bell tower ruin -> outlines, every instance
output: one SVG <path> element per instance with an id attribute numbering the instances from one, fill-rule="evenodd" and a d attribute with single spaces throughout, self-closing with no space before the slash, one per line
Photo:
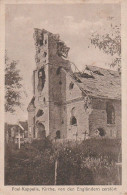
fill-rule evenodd
<path id="1" fill-rule="evenodd" d="M 60 70 L 63 66 L 67 71 L 71 71 L 71 66 L 67 58 L 69 49 L 62 40 L 61 41 L 59 36 L 51 33 L 45 30 L 35 29 L 34 32 L 34 36 L 36 51 L 35 59 L 36 63 L 36 69 L 33 73 L 33 81 L 34 103 L 34 113 L 32 109 L 32 115 L 28 105 L 28 116 L 35 118 L 30 120 L 34 124 L 29 124 L 29 126 L 34 126 L 30 128 L 32 132 L 30 137 L 41 138 L 40 136 L 48 135 L 53 139 L 58 136 L 61 138 L 66 138 L 66 106 L 63 104 L 66 100 L 66 73 Z"/>

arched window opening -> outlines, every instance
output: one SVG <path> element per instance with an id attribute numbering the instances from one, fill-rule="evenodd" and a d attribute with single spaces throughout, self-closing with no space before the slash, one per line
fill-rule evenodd
<path id="1" fill-rule="evenodd" d="M 103 128 L 98 128 L 98 131 L 99 135 L 103 137 L 103 135 L 104 137 L 106 133 L 105 132 Z"/>
<path id="2" fill-rule="evenodd" d="M 60 131 L 58 131 L 60 130 L 56 131 L 56 139 L 60 139 Z"/>
<path id="3" fill-rule="evenodd" d="M 108 102 L 107 102 L 106 106 L 107 118 L 107 124 L 115 124 L 115 110 L 112 104 Z"/>
<path id="4" fill-rule="evenodd" d="M 46 78 L 44 68 L 45 67 L 41 68 L 38 72 L 38 91 L 42 91 L 43 87 L 44 89 L 45 80 L 45 76 Z"/>
<path id="5" fill-rule="evenodd" d="M 73 90 L 74 84 L 72 81 L 69 86 L 70 91 L 72 88 Z"/>
<path id="6" fill-rule="evenodd" d="M 77 125 L 77 120 L 74 115 L 73 117 L 72 115 L 70 122 L 71 125 Z"/>

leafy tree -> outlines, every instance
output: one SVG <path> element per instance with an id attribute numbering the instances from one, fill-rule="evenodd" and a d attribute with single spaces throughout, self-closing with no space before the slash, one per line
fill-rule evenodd
<path id="1" fill-rule="evenodd" d="M 110 22 L 110 27 L 108 24 L 107 27 L 105 27 L 109 30 L 107 32 L 106 29 L 103 29 L 103 34 L 100 30 L 100 32 L 96 32 L 92 33 L 90 38 L 91 42 L 91 44 L 98 48 L 108 55 L 114 56 L 112 61 L 109 65 L 112 67 L 113 67 L 117 66 L 119 71 L 120 67 L 121 59 L 121 42 L 120 29 L 120 25 L 115 25 Z M 112 20 L 112 19 L 113 18 L 109 19 Z"/>
<path id="2" fill-rule="evenodd" d="M 21 94 L 20 93 L 20 89 L 22 86 L 21 81 L 22 79 L 20 75 L 20 70 L 17 69 L 17 67 L 18 61 L 12 60 L 11 62 L 9 59 L 6 53 L 5 60 L 5 111 L 7 112 L 11 112 L 11 113 L 15 111 L 15 107 L 20 105 Z"/>

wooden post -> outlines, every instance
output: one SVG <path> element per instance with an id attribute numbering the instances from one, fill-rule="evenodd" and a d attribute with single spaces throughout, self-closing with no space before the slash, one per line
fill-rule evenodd
<path id="1" fill-rule="evenodd" d="M 77 147 L 77 142 L 78 132 L 75 133 L 77 134 L 72 134 L 76 136 L 76 149 Z"/>
<path id="2" fill-rule="evenodd" d="M 76 131 L 76 134 L 72 134 L 76 136 L 76 143 L 77 141 L 78 133 Z"/>
<path id="3" fill-rule="evenodd" d="M 88 134 L 86 130 L 84 133 L 83 131 L 84 137 L 84 141 L 86 139 Z"/>
<path id="4" fill-rule="evenodd" d="M 55 165 L 55 180 L 54 185 L 58 184 L 57 183 L 57 170 L 58 164 L 58 160 L 56 158 Z"/>
<path id="5" fill-rule="evenodd" d="M 116 163 L 117 167 L 118 177 L 119 177 L 118 180 L 119 180 L 119 184 L 117 185 L 121 185 L 122 181 L 122 163 Z"/>
<path id="6" fill-rule="evenodd" d="M 122 182 L 122 164 L 121 159 L 122 161 L 121 156 L 121 152 L 119 152 L 118 158 L 118 162 L 116 163 L 117 167 L 117 169 L 119 180 L 119 184 L 123 183 Z"/>
<path id="7" fill-rule="evenodd" d="M 5 140 L 6 138 L 6 142 L 8 145 L 9 139 L 9 134 L 7 129 Z"/>
<path id="8" fill-rule="evenodd" d="M 20 140 L 20 129 L 19 127 L 18 134 L 18 144 L 19 150 L 21 145 Z"/>

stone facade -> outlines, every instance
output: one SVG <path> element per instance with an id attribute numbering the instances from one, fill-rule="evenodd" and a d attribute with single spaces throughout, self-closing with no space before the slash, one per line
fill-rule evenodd
<path id="1" fill-rule="evenodd" d="M 103 80 L 106 80 L 105 75 L 99 72 L 100 70 L 95 71 L 88 70 L 88 66 L 82 76 L 75 75 L 72 70 L 71 67 L 72 64 L 67 59 L 69 49 L 64 42 L 60 40 L 59 35 L 55 35 L 45 30 L 35 29 L 34 37 L 35 41 L 36 49 L 36 54 L 35 58 L 36 62 L 36 70 L 33 71 L 33 90 L 34 92 L 33 97 L 28 107 L 28 117 L 29 137 L 34 138 L 41 138 L 45 136 L 50 136 L 51 139 L 75 139 L 82 140 L 88 137 L 97 136 L 117 137 L 116 138 L 121 136 L 121 101 L 117 92 L 117 97 L 113 96 L 113 88 L 111 93 L 107 96 L 106 88 L 103 88 L 103 93 L 97 88 L 94 95 L 94 90 L 89 90 L 84 87 L 86 87 L 85 83 L 87 83 L 89 89 L 95 82 L 102 82 L 98 78 L 103 75 Z M 118 79 L 119 75 L 113 77 L 114 72 L 109 72 L 110 76 L 106 71 L 107 76 L 111 77 L 115 80 L 114 85 L 117 89 L 116 79 Z M 82 78 L 87 80 L 83 82 Z M 94 77 L 97 75 L 97 78 Z"/>

